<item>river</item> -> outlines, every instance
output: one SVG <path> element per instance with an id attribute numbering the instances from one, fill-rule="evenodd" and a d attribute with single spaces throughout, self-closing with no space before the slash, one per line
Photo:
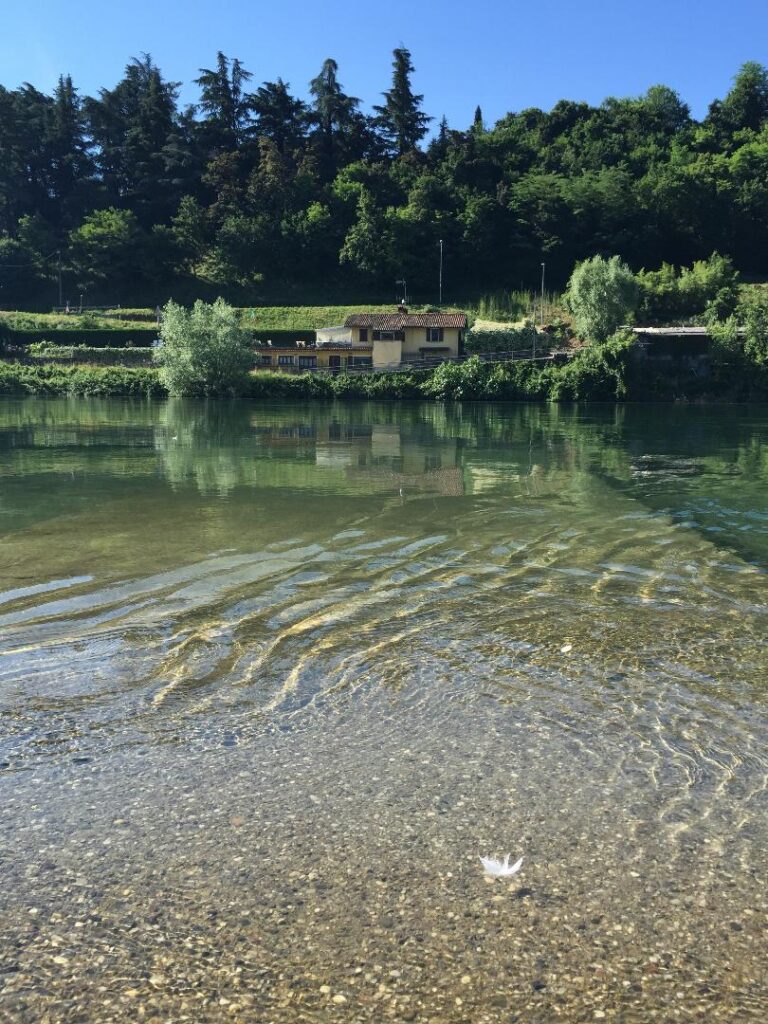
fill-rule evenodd
<path id="1" fill-rule="evenodd" d="M 768 408 L 756 407 L 466 405 L 337 403 L 325 405 L 5 399 L 0 404 L 0 1016 L 7 1021 L 511 1022 L 764 1021 L 768 1010 L 765 940 L 768 917 Z M 496 882 L 485 878 L 479 856 L 524 857 L 520 874 Z"/>

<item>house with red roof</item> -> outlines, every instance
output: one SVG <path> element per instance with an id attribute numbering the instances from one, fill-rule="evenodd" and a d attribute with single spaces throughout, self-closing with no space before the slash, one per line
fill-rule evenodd
<path id="1" fill-rule="evenodd" d="M 467 323 L 466 314 L 452 312 L 410 313 L 405 306 L 400 306 L 395 313 L 360 313 L 349 316 L 343 325 L 319 329 L 315 333 L 315 344 L 304 339 L 276 345 L 269 339 L 258 343 L 255 369 L 289 372 L 326 371 L 334 373 L 350 370 L 393 369 L 412 363 L 434 363 L 458 357 Z"/>
<path id="2" fill-rule="evenodd" d="M 405 306 L 400 306 L 395 313 L 358 313 L 350 315 L 343 326 L 351 332 L 350 340 L 353 347 L 368 345 L 372 346 L 372 362 L 374 368 L 392 368 L 404 363 L 426 360 L 439 361 L 458 357 L 464 332 L 467 327 L 467 317 L 464 313 L 443 312 L 411 313 Z"/>

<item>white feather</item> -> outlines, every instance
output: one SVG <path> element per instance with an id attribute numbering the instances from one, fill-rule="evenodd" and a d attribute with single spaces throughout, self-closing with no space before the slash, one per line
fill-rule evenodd
<path id="1" fill-rule="evenodd" d="M 523 857 L 521 857 L 512 865 L 509 864 L 509 854 L 507 854 L 503 861 L 488 857 L 481 857 L 479 858 L 487 875 L 491 877 L 498 878 L 508 877 L 517 873 L 521 868 L 523 861 Z"/>

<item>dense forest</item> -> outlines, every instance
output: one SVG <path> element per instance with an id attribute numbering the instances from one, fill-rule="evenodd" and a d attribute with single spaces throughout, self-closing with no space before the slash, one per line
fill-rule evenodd
<path id="1" fill-rule="evenodd" d="M 302 100 L 282 79 L 257 85 L 243 63 L 219 53 L 213 67 L 198 71 L 198 104 L 180 108 L 178 83 L 168 81 L 148 54 L 130 62 L 116 85 L 82 97 L 70 77 L 61 77 L 52 96 L 26 83 L 15 89 L 0 88 L 0 308 L 48 307 L 62 300 L 137 305 L 220 294 L 236 302 L 392 299 L 402 278 L 417 302 L 437 301 L 439 242 L 444 241 L 444 299 L 453 302 L 497 289 L 535 286 L 544 260 L 550 284 L 563 284 L 576 261 L 597 253 L 619 254 L 635 269 L 690 263 L 719 250 L 747 275 L 768 277 L 768 71 L 756 62 L 744 64 L 725 98 L 713 100 L 703 121 L 694 120 L 686 103 L 670 88 L 655 85 L 639 98 L 608 98 L 598 107 L 562 99 L 548 112 L 533 108 L 508 114 L 490 127 L 478 107 L 472 125 L 458 129 L 428 116 L 414 87 L 411 54 L 403 48 L 394 51 L 392 81 L 370 113 L 344 91 L 335 60 L 326 59 Z"/>

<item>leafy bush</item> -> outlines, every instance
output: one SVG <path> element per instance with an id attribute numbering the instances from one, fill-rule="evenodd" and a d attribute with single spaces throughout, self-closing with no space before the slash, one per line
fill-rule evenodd
<path id="1" fill-rule="evenodd" d="M 487 352 L 529 351 L 535 347 L 544 355 L 549 347 L 549 340 L 546 334 L 539 333 L 532 321 L 527 321 L 523 327 L 500 330 L 477 330 L 473 329 L 466 332 L 464 346 L 466 353 Z"/>
<path id="2" fill-rule="evenodd" d="M 108 397 L 141 396 L 163 396 L 167 393 L 160 380 L 158 371 L 153 368 L 84 367 L 59 365 L 35 366 L 0 362 L 0 394 L 73 395 L 86 395 Z"/>
<path id="3" fill-rule="evenodd" d="M 402 399 L 423 397 L 422 384 L 430 375 L 430 371 L 408 371 L 387 373 L 340 373 L 336 375 L 308 373 L 302 374 L 288 374 L 277 372 L 252 374 L 245 395 L 253 399 L 308 398 L 314 399 L 357 398 Z"/>
<path id="4" fill-rule="evenodd" d="M 768 296 L 759 296 L 745 302 L 739 316 L 743 325 L 744 349 L 745 356 L 753 363 L 763 367 L 768 366 Z"/>
<path id="5" fill-rule="evenodd" d="M 443 363 L 436 368 L 422 386 L 422 393 L 428 397 L 440 399 L 475 399 L 485 397 L 497 397 L 498 387 L 498 378 L 494 377 L 494 364 L 481 361 L 476 355 L 461 363 Z"/>
<path id="6" fill-rule="evenodd" d="M 631 270 L 617 255 L 607 260 L 599 255 L 577 264 L 569 281 L 567 295 L 568 306 L 573 316 L 577 332 L 583 338 L 597 342 L 604 342 L 622 325 L 626 323 L 636 307 L 638 292 L 637 282 Z"/>
<path id="7" fill-rule="evenodd" d="M 741 360 L 748 366 L 764 368 L 768 367 L 768 297 L 765 293 L 754 291 L 745 294 L 732 315 L 721 321 L 715 319 L 708 327 L 713 340 L 713 353 L 716 360 L 729 362 L 735 360 Z"/>
<path id="8" fill-rule="evenodd" d="M 43 361 L 67 361 L 88 364 L 137 366 L 150 365 L 153 359 L 153 349 L 144 347 L 127 347 L 123 348 L 107 347 L 94 347 L 83 345 L 62 346 L 48 341 L 30 343 L 27 353 L 33 358 Z"/>
<path id="9" fill-rule="evenodd" d="M 161 378 L 169 393 L 176 396 L 213 395 L 233 395 L 244 390 L 247 371 L 253 364 L 250 331 L 240 326 L 236 310 L 219 297 L 212 305 L 197 300 L 190 311 L 170 300 L 165 306 L 160 330 L 161 344 L 155 351 L 155 358 L 161 368 Z"/>
<path id="10" fill-rule="evenodd" d="M 561 365 L 549 363 L 545 366 L 524 360 L 515 363 L 497 364 L 483 362 L 475 356 L 460 364 L 443 364 L 432 372 L 421 386 L 421 393 L 426 397 L 444 400 L 491 400 L 495 399 L 569 401 L 592 400 L 616 400 L 626 396 L 627 390 L 627 371 L 631 339 L 620 336 L 606 343 L 586 347 L 578 352 L 572 359 Z"/>
<path id="11" fill-rule="evenodd" d="M 640 292 L 638 314 L 643 323 L 673 323 L 677 321 L 695 319 L 701 320 L 724 319 L 734 312 L 738 298 L 738 274 L 729 258 L 713 253 L 708 260 L 694 262 L 693 266 L 677 268 L 673 265 L 664 263 L 657 271 L 640 271 L 637 276 Z"/>
<path id="12" fill-rule="evenodd" d="M 633 340 L 631 336 L 618 335 L 607 342 L 582 348 L 571 360 L 561 366 L 548 366 L 545 371 L 548 385 L 548 396 L 551 401 L 616 401 L 627 396 L 627 378 L 630 349 Z"/>

